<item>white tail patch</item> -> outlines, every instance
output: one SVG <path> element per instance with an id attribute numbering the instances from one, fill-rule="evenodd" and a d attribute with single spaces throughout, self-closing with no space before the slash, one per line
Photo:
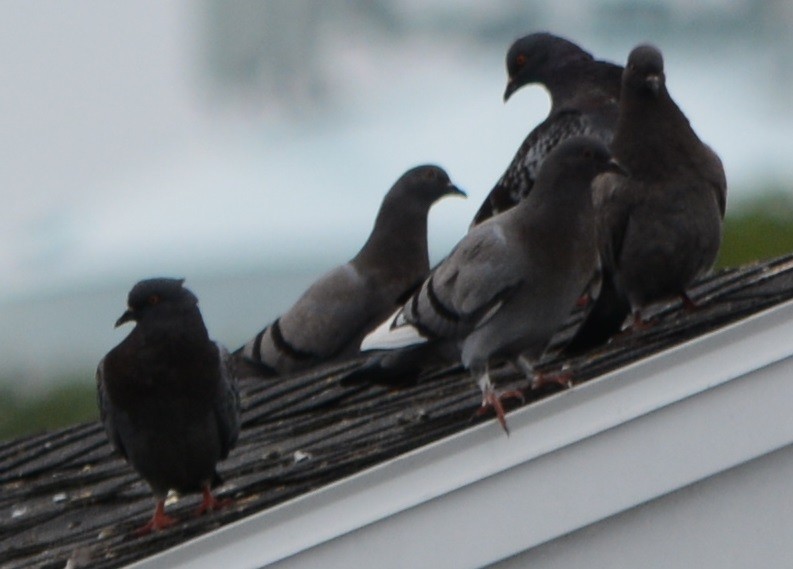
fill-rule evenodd
<path id="1" fill-rule="evenodd" d="M 420 344 L 427 342 L 427 338 L 423 337 L 416 328 L 405 321 L 401 314 L 402 309 L 400 308 L 363 339 L 360 348 L 361 351 L 379 350 L 389 350 L 398 349 Z"/>

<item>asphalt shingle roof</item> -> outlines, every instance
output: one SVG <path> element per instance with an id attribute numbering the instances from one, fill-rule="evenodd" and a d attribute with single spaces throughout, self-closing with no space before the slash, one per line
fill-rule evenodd
<path id="1" fill-rule="evenodd" d="M 149 518 L 154 502 L 149 489 L 125 462 L 113 454 L 99 422 L 82 424 L 57 431 L 0 443 L 0 563 L 4 567 L 64 568 L 71 559 L 72 567 L 117 568 L 317 488 L 482 421 L 493 421 L 493 429 L 499 428 L 491 416 L 474 416 L 481 400 L 479 390 L 461 367 L 449 368 L 401 389 L 372 386 L 340 387 L 338 374 L 359 364 L 351 362 L 273 381 L 242 381 L 243 428 L 238 445 L 218 469 L 226 481 L 219 495 L 234 498 L 234 506 L 202 517 L 192 517 L 201 496 L 188 496 L 168 506 L 168 511 L 184 521 L 170 529 L 139 538 L 131 533 Z M 659 307 L 659 323 L 645 331 L 620 335 L 608 345 L 573 360 L 562 361 L 551 355 L 542 366 L 551 371 L 565 365 L 579 383 L 793 298 L 793 255 L 717 273 L 699 282 L 690 293 L 701 309 L 685 313 L 677 301 Z M 528 382 L 506 367 L 493 377 L 500 388 L 525 388 Z M 529 395 L 526 405 L 559 391 L 554 387 Z M 556 342 L 564 341 L 579 318 L 575 315 Z"/>

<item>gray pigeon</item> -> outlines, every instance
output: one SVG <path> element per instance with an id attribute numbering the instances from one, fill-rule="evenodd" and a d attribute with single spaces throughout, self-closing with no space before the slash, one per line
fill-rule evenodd
<path id="1" fill-rule="evenodd" d="M 224 348 L 209 339 L 194 294 L 184 287 L 181 279 L 156 278 L 138 282 L 129 293 L 127 311 L 116 321 L 116 326 L 135 320 L 136 325 L 129 335 L 100 361 L 96 375 L 100 416 L 111 444 L 149 484 L 157 500 L 155 512 L 151 520 L 137 531 L 140 535 L 175 524 L 175 520 L 164 512 L 165 497 L 171 488 L 181 493 L 204 492 L 199 514 L 215 509 L 225 504 L 213 496 L 211 488 L 222 482 L 216 470 L 216 463 L 227 457 L 239 434 L 239 404 L 235 380 L 229 366 L 229 356 Z"/>
<path id="2" fill-rule="evenodd" d="M 401 176 L 385 196 L 370 236 L 360 252 L 351 260 L 325 274 L 308 289 L 289 310 L 258 334 L 235 354 L 241 367 L 245 367 L 249 375 L 265 377 L 302 370 L 326 361 L 357 355 L 361 339 L 398 306 L 399 302 L 422 282 L 429 271 L 427 239 L 427 215 L 432 204 L 445 195 L 466 195 L 452 183 L 444 170 L 431 164 L 413 168 Z"/>
<path id="3" fill-rule="evenodd" d="M 603 289 L 591 312 L 567 349 L 568 353 L 576 353 L 604 342 L 619 329 L 626 316 L 633 310 L 635 326 L 643 326 L 642 310 L 650 303 L 678 294 L 689 307 L 693 305 L 685 291 L 696 277 L 710 270 L 717 256 L 722 238 L 722 225 L 726 204 L 726 178 L 720 159 L 694 132 L 685 116 L 671 98 L 667 90 L 661 52 L 651 45 L 640 45 L 631 52 L 623 78 L 619 121 L 611 148 L 616 158 L 629 171 L 630 177 L 602 176 L 595 185 L 595 205 L 598 212 L 603 260 Z"/>
<path id="4" fill-rule="evenodd" d="M 538 83 L 546 87 L 550 94 L 552 104 L 548 117 L 531 131 L 522 144 L 507 169 L 491 191 L 474 218 L 473 224 L 477 224 L 497 213 L 507 210 L 528 194 L 534 185 L 538 169 L 549 152 L 561 141 L 576 135 L 587 135 L 596 137 L 609 144 L 617 121 L 622 66 L 594 59 L 592 55 L 566 39 L 547 33 L 534 33 L 514 41 L 507 54 L 506 65 L 509 78 L 504 96 L 505 101 L 520 88 L 526 85 Z"/>
<path id="5" fill-rule="evenodd" d="M 599 173 L 620 170 L 603 143 L 591 137 L 574 137 L 558 145 L 540 167 L 534 190 L 515 207 L 474 227 L 395 314 L 364 339 L 361 350 L 401 349 L 428 342 L 455 342 L 459 347 L 462 362 L 471 372 L 483 392 L 483 407 L 492 407 L 506 431 L 501 395 L 495 392 L 489 379 L 489 364 L 495 360 L 512 360 L 528 374 L 532 374 L 532 364 L 544 351 L 553 334 L 566 319 L 598 262 L 591 188 L 592 179 Z"/>

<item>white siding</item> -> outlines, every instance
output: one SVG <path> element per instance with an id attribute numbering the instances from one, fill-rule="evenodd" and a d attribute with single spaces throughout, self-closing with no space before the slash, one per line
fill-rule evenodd
<path id="1" fill-rule="evenodd" d="M 590 569 L 642 568 L 646 569 L 693 568 L 703 569 L 784 568 L 793 567 L 793 548 L 790 543 L 793 532 L 793 445 L 722 473 L 523 553 L 493 566 L 502 569 L 530 568 L 547 569 L 583 567 Z"/>
<path id="2" fill-rule="evenodd" d="M 790 455 L 793 442 L 793 345 L 793 302 L 789 302 L 509 414 L 512 435 L 506 438 L 495 422 L 483 424 L 256 515 L 141 562 L 134 567 L 243 567 L 346 568 L 353 567 L 453 569 L 479 567 L 509 559 L 508 567 L 695 567 L 731 567 L 729 559 L 758 561 L 755 567 L 793 566 L 775 562 L 793 549 L 783 537 L 791 535 L 790 498 L 784 483 L 793 478 Z"/>

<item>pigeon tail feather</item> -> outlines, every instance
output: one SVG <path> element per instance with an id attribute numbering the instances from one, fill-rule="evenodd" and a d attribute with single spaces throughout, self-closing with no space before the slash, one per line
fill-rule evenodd
<path id="1" fill-rule="evenodd" d="M 361 344 L 360 351 L 383 350 L 394 350 L 426 343 L 429 339 L 422 335 L 418 329 L 401 318 L 402 307 L 393 314 L 364 338 Z"/>

